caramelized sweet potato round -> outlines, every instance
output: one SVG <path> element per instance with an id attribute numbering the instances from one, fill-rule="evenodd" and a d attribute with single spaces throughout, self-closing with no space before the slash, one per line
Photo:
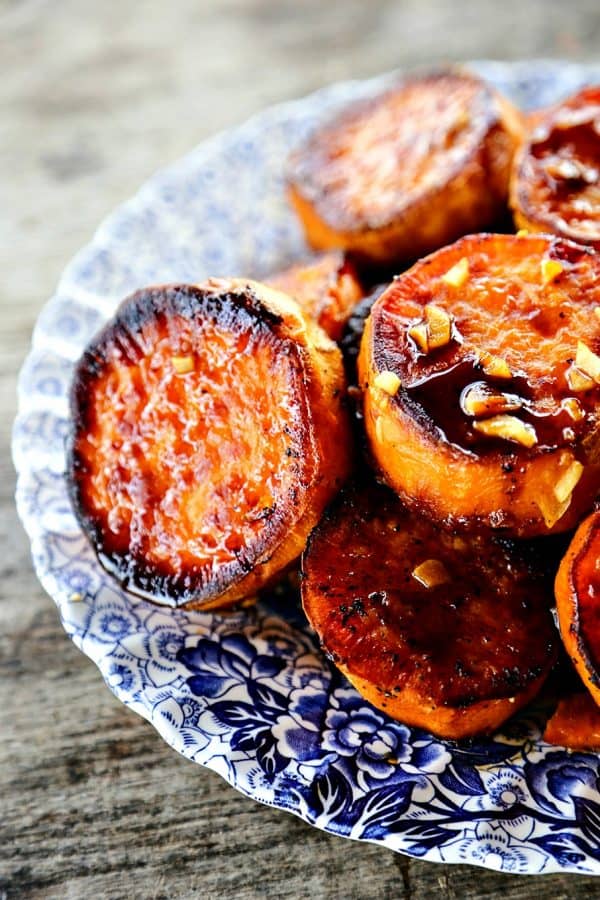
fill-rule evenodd
<path id="1" fill-rule="evenodd" d="M 565 101 L 534 115 L 531 132 L 516 155 L 511 180 L 511 204 L 518 227 L 536 231 L 555 233 L 575 241 L 586 243 L 600 250 L 600 86 L 585 88 Z"/>
<path id="2" fill-rule="evenodd" d="M 410 513 L 390 491 L 374 484 L 345 490 L 312 534 L 303 557 L 302 597 L 305 611 L 327 654 L 367 700 L 397 719 L 447 738 L 461 738 L 493 730 L 536 694 L 555 659 L 555 631 L 547 604 L 551 592 L 509 542 L 481 536 L 462 538 L 439 530 L 434 524 Z"/>
<path id="3" fill-rule="evenodd" d="M 542 738 L 548 743 L 565 747 L 569 749 L 595 751 L 600 750 L 600 709 L 588 693 L 571 694 L 561 699 L 555 712 L 548 721 Z"/>
<path id="4" fill-rule="evenodd" d="M 506 533 L 524 537 L 571 529 L 589 509 L 600 486 L 600 256 L 588 248 L 546 236 L 474 235 L 433 254 L 399 277 L 375 303 L 365 328 L 359 358 L 359 380 L 364 393 L 364 419 L 372 453 L 383 476 L 409 506 L 448 526 L 469 529 L 480 526 L 504 529 Z"/>
<path id="5" fill-rule="evenodd" d="M 600 706 L 600 511 L 595 511 L 581 523 L 560 565 L 555 584 L 556 605 L 561 636 L 566 649 L 580 676 L 596 702 Z"/>
<path id="6" fill-rule="evenodd" d="M 320 325 L 333 340 L 340 341 L 345 324 L 364 293 L 354 266 L 340 250 L 321 254 L 313 260 L 294 265 L 269 277 L 268 284 L 294 298 L 306 313 Z"/>
<path id="7" fill-rule="evenodd" d="M 520 114 L 483 81 L 467 71 L 452 70 L 409 79 L 376 97 L 352 105 L 331 122 L 316 131 L 291 158 L 289 166 L 289 192 L 311 246 L 316 249 L 345 248 L 375 263 L 395 263 L 416 258 L 468 232 L 489 227 L 505 206 L 512 156 L 523 131 Z"/>
<path id="8" fill-rule="evenodd" d="M 293 300 L 258 283 L 231 279 L 209 281 L 199 286 L 181 285 L 147 288 L 129 297 L 101 333 L 93 340 L 76 367 L 71 396 L 72 422 L 68 453 L 68 472 L 74 508 L 103 565 L 133 592 L 160 603 L 208 608 L 227 605 L 256 591 L 299 555 L 309 533 L 349 469 L 349 427 L 343 405 L 344 376 L 340 351 L 315 324 L 305 318 Z"/>

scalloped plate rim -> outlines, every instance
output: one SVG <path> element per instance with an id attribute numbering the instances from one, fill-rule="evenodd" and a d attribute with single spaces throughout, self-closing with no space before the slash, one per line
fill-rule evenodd
<path id="1" fill-rule="evenodd" d="M 80 250 L 66 267 L 54 295 L 43 308 L 42 314 L 62 295 L 73 295 L 77 304 L 92 306 L 99 296 L 78 286 L 76 280 L 77 267 L 91 252 L 110 247 L 111 233 L 130 214 L 134 214 L 153 198 L 153 194 L 160 186 L 218 153 L 239 134 L 270 122 L 277 122 L 309 105 L 325 104 L 337 95 L 363 91 L 370 92 L 402 74 L 401 69 L 363 81 L 357 79 L 327 86 L 305 97 L 280 103 L 254 114 L 242 125 L 221 131 L 204 141 L 187 154 L 151 176 L 131 198 L 120 205 L 102 221 L 89 243 Z M 27 370 L 43 352 L 50 349 L 37 320 L 31 347 L 18 379 L 19 408 L 13 434 L 13 457 L 18 476 L 16 496 L 18 513 L 31 542 L 33 552 L 46 532 L 26 506 L 28 477 L 45 470 L 45 467 L 36 468 L 29 458 L 23 456 L 18 433 L 19 424 L 40 409 L 36 403 L 28 407 L 29 391 L 26 382 Z M 127 696 L 108 676 L 99 659 L 91 656 L 84 647 L 84 640 L 74 633 L 72 625 L 66 618 L 65 600 L 57 598 L 55 581 L 41 559 L 34 554 L 34 569 L 45 590 L 55 599 L 64 629 L 81 651 L 90 657 L 98 667 L 109 689 L 123 702 L 152 724 L 167 743 L 181 753 L 181 746 L 176 746 L 172 725 L 164 718 L 154 719 L 150 708 Z M 213 758 L 201 762 L 220 775 L 245 796 L 267 805 L 289 812 L 329 833 L 341 835 L 331 823 L 311 822 L 300 809 L 282 805 L 273 794 L 272 798 L 258 796 L 248 782 L 233 782 Z M 545 59 L 511 63 L 477 60 L 468 65 L 508 71 L 534 67 L 538 70 L 546 69 L 550 72 L 560 68 L 583 72 L 595 72 L 594 77 L 600 77 L 600 68 L 555 60 Z M 561 865 L 549 857 L 542 872 L 584 872 L 600 874 L 598 861 L 586 860 L 592 869 L 573 868 Z M 502 870 L 502 858 L 482 859 L 455 856 L 442 860 L 447 863 L 469 863 L 497 870 Z M 389 846 L 388 836 L 372 837 L 343 834 L 343 836 Z M 208 614 L 199 614 L 187 617 L 193 621 L 206 619 Z M 132 612 L 143 605 L 129 597 Z M 413 855 L 406 846 L 392 848 Z M 243 618 L 243 613 L 236 613 L 230 621 Z M 417 858 L 428 859 L 430 854 L 426 853 Z M 107 306 L 114 305 L 114 300 L 109 300 Z"/>

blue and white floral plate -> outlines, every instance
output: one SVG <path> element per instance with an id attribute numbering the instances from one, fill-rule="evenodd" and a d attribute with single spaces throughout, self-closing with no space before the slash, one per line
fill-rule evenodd
<path id="1" fill-rule="evenodd" d="M 271 108 L 233 131 L 219 135 L 149 181 L 138 194 L 104 222 L 91 243 L 67 266 L 56 293 L 41 312 L 19 383 L 19 413 L 14 428 L 13 453 L 19 474 L 16 503 L 30 538 L 37 576 L 58 605 L 64 628 L 78 647 L 96 663 L 110 689 L 128 706 L 153 723 L 164 739 L 181 754 L 218 772 L 241 792 L 259 801 L 286 810 L 331 833 L 376 843 L 427 860 L 471 863 L 505 871 L 528 873 L 571 871 L 600 874 L 600 761 L 596 755 L 564 752 L 541 741 L 542 712 L 529 710 L 493 739 L 455 745 L 397 723 L 368 705 L 328 664 L 294 601 L 245 609 L 226 615 L 162 610 L 126 594 L 100 568 L 71 511 L 63 478 L 68 385 L 74 361 L 123 296 L 144 284 L 174 280 L 197 281 L 209 275 L 264 274 L 305 253 L 300 230 L 285 201 L 281 172 L 289 149 L 337 107 L 379 89 L 390 76 L 371 81 L 341 83 L 298 101 Z M 600 81 L 600 69 L 553 62 L 511 64 L 482 62 L 473 66 L 524 108 L 550 103 L 588 81 Z"/>

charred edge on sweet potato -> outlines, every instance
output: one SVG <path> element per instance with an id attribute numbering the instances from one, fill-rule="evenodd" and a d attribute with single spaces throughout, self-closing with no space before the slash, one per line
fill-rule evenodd
<path id="1" fill-rule="evenodd" d="M 263 303 L 252 288 L 228 290 L 218 286 L 164 286 L 139 291 L 123 302 L 115 319 L 106 326 L 87 349 L 76 368 L 70 396 L 72 427 L 68 442 L 68 470 L 72 503 L 82 526 L 90 538 L 103 566 L 131 591 L 152 600 L 175 606 L 187 604 L 207 605 L 233 589 L 255 568 L 269 561 L 289 532 L 293 532 L 306 505 L 306 498 L 320 478 L 306 384 L 310 377 L 305 350 L 289 337 L 283 318 Z M 180 354 L 180 328 L 189 342 L 200 341 L 203 327 L 255 343 L 266 359 L 265 365 L 284 366 L 282 378 L 294 402 L 286 421 L 281 422 L 286 448 L 281 455 L 283 495 L 276 496 L 273 505 L 257 510 L 257 530 L 237 547 L 235 533 L 229 559 L 214 565 L 208 557 L 195 562 L 184 546 L 179 558 L 185 561 L 174 566 L 170 559 L 150 559 L 145 538 L 132 550 L 128 528 L 119 527 L 117 534 L 109 534 L 107 510 L 94 509 L 90 499 L 90 485 L 95 466 L 82 451 L 86 437 L 94 427 L 94 404 L 101 380 L 113 367 L 138 365 L 153 349 L 147 345 L 154 339 L 167 341 L 160 365 L 165 365 L 165 353 Z M 222 513 L 211 509 L 211 514 L 225 516 L 226 523 L 243 536 L 243 523 L 230 520 L 229 497 L 224 495 Z M 227 358 L 223 364 L 231 368 L 232 360 Z M 145 482 L 143 491 L 153 490 Z"/>
<path id="2" fill-rule="evenodd" d="M 577 670 L 596 700 L 600 703 L 600 599 L 597 614 L 590 607 L 594 604 L 583 593 L 593 587 L 591 580 L 595 574 L 595 564 L 600 548 L 600 512 L 596 511 L 581 523 L 563 559 L 556 580 L 555 588 L 560 631 L 567 650 Z"/>
<path id="3" fill-rule="evenodd" d="M 387 489 L 369 483 L 344 489 L 310 537 L 303 558 L 302 594 L 305 611 L 327 654 L 370 702 L 402 721 L 425 728 L 443 736 L 456 738 L 493 730 L 536 693 L 556 658 L 555 633 L 549 609 L 549 574 L 535 565 L 536 555 L 512 542 L 488 537 L 465 538 L 444 533 L 426 520 L 410 514 Z M 424 562 L 436 562 L 447 575 L 427 589 L 414 573 Z"/>
<path id="4" fill-rule="evenodd" d="M 552 107 L 537 111 L 532 118 L 529 133 L 515 157 L 511 179 L 510 200 L 517 226 L 534 231 L 550 232 L 600 249 L 600 133 L 597 124 L 600 105 L 600 87 L 588 87 Z"/>
<path id="5" fill-rule="evenodd" d="M 474 74 L 456 69 L 412 77 L 376 96 L 353 104 L 312 135 L 290 158 L 288 169 L 288 194 L 305 228 L 308 241 L 316 249 L 344 248 L 365 263 L 378 265 L 412 261 L 463 234 L 488 227 L 505 212 L 511 162 L 523 128 L 519 112 Z M 407 115 L 412 95 L 421 92 L 429 105 L 425 113 L 421 102 L 416 115 Z M 433 151 L 429 146 L 419 157 L 418 140 L 425 135 L 438 139 Z M 449 97 L 456 105 L 454 120 L 441 123 L 442 111 L 448 109 Z M 416 175 L 405 175 L 407 156 L 415 156 Z M 399 108 L 385 125 L 386 108 Z M 387 165 L 378 157 L 387 146 Z M 436 165 L 435 178 L 422 176 Z M 388 177 L 385 185 L 379 184 L 384 169 Z M 378 134 L 377 129 L 387 127 L 389 133 Z M 378 154 L 370 167 L 370 152 Z M 362 147 L 365 137 L 373 146 Z M 436 133 L 446 127 L 443 139 Z M 421 120 L 429 114 L 431 121 Z"/>

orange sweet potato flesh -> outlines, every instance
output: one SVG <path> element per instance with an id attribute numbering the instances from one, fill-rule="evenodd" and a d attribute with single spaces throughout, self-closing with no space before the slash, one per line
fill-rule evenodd
<path id="1" fill-rule="evenodd" d="M 333 340 L 337 341 L 341 339 L 345 325 L 355 307 L 362 298 L 364 294 L 355 266 L 339 251 L 320 254 L 314 259 L 290 267 L 269 277 L 268 281 L 269 285 L 293 297 L 299 304 L 307 315 L 314 319 Z"/>
<path id="2" fill-rule="evenodd" d="M 396 263 L 414 259 L 466 233 L 489 227 L 506 206 L 510 168 L 514 151 L 523 134 L 520 114 L 488 85 L 469 72 L 456 69 L 412 78 L 375 97 L 352 105 L 327 124 L 316 131 L 290 159 L 288 176 L 289 196 L 303 224 L 309 244 L 316 249 L 344 248 L 373 263 Z"/>
<path id="3" fill-rule="evenodd" d="M 567 652 L 574 664 L 581 678 L 597 704 L 600 704 L 600 511 L 595 511 L 580 524 L 560 565 L 555 582 L 556 606 L 561 636 Z"/>
<path id="4" fill-rule="evenodd" d="M 600 388 L 592 377 L 571 387 L 579 341 L 593 354 L 600 354 L 600 319 L 595 311 L 600 302 L 600 256 L 588 248 L 548 236 L 473 235 L 431 255 L 400 276 L 375 303 L 365 327 L 359 357 L 359 383 L 363 390 L 364 420 L 373 458 L 384 478 L 411 508 L 458 529 L 495 528 L 513 536 L 528 537 L 572 529 L 589 509 L 600 486 Z M 504 437 L 480 432 L 498 410 L 492 406 L 471 414 L 464 404 L 465 393 L 474 386 L 506 404 L 511 426 L 525 426 L 533 445 L 525 444 L 503 426 Z M 449 342 L 425 353 L 411 335 L 431 306 L 448 314 L 453 325 Z M 377 376 L 384 371 L 397 375 L 402 385 L 393 397 L 378 387 Z M 447 284 L 444 277 L 459 262 L 469 267 L 461 284 Z"/>
<path id="5" fill-rule="evenodd" d="M 510 198 L 517 227 L 539 232 L 550 232 L 600 249 L 600 86 L 586 88 L 564 101 L 548 109 L 537 112 L 532 120 L 530 133 L 515 157 L 511 181 Z"/>
<path id="6" fill-rule="evenodd" d="M 410 513 L 389 490 L 371 483 L 361 488 L 346 489 L 312 534 L 303 557 L 302 597 L 305 612 L 326 653 L 370 703 L 406 724 L 421 727 L 443 737 L 456 739 L 492 731 L 536 694 L 553 663 L 556 649 L 555 631 L 548 607 L 549 591 L 543 577 L 536 575 L 509 542 L 500 542 L 488 536 L 457 537 Z M 425 562 L 432 569 L 442 580 L 424 585 L 414 575 Z"/>
<path id="7" fill-rule="evenodd" d="M 555 712 L 548 721 L 542 738 L 548 743 L 574 750 L 583 750 L 596 751 L 600 750 L 600 709 L 588 693 L 571 694 L 561 699 Z"/>
<path id="8" fill-rule="evenodd" d="M 344 378 L 340 351 L 291 299 L 253 281 L 211 280 L 199 286 L 175 285 L 143 289 L 126 300 L 110 323 L 90 344 L 76 368 L 71 394 L 72 426 L 68 451 L 68 474 L 74 508 L 103 565 L 133 592 L 159 603 L 207 608 L 223 606 L 254 593 L 300 554 L 308 535 L 349 471 L 349 427 L 343 406 Z"/>

